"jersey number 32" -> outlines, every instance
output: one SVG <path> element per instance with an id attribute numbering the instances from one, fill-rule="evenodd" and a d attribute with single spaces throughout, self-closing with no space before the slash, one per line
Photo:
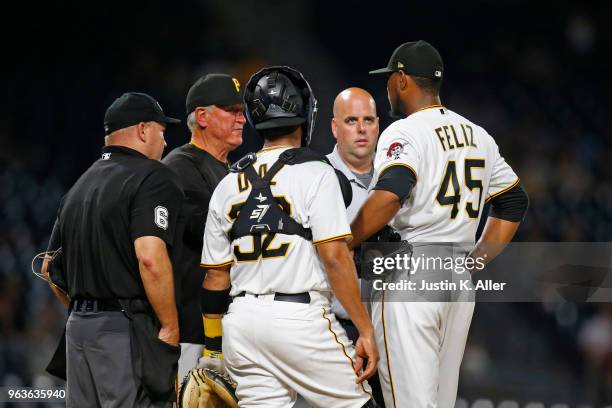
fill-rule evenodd
<path id="1" fill-rule="evenodd" d="M 276 235 L 273 231 L 272 233 L 267 233 L 251 235 L 252 239 L 252 250 L 242 252 L 239 245 L 234 245 L 234 254 L 238 262 L 252 262 L 257 261 L 262 258 L 274 258 L 285 257 L 290 246 L 290 242 L 284 242 L 275 248 L 270 247 Z M 245 202 L 240 202 L 232 205 L 228 215 L 232 222 L 236 220 Z M 274 196 L 282 210 L 291 216 L 291 206 L 284 196 Z M 262 213 L 256 213 L 258 216 Z"/>

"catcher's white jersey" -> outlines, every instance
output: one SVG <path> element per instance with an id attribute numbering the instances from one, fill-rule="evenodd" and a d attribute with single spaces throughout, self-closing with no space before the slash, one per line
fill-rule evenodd
<path id="1" fill-rule="evenodd" d="M 316 291 L 331 292 L 327 277 L 314 245 L 337 239 L 349 239 L 351 234 L 337 177 L 331 165 L 320 162 L 307 162 L 301 164 L 284 166 L 272 180 L 271 191 L 283 206 L 287 205 L 291 215 L 296 221 L 312 231 L 313 241 L 309 241 L 297 235 L 276 234 L 269 244 L 257 237 L 245 236 L 231 242 L 228 235 L 240 207 L 246 201 L 251 189 L 244 174 L 230 173 L 219 183 L 211 198 L 204 237 L 201 265 L 207 268 L 232 264 L 230 275 L 232 284 L 231 295 L 234 296 L 242 292 L 255 294 L 284 293 L 299 293 L 312 290 Z M 276 162 L 280 154 L 289 147 L 263 149 L 257 154 L 258 158 L 253 166 L 261 177 Z"/>
<path id="2" fill-rule="evenodd" d="M 406 166 L 416 173 L 417 182 L 410 196 L 389 224 L 401 233 L 402 238 L 412 242 L 474 242 L 475 235 L 485 202 L 518 184 L 518 177 L 500 154 L 497 144 L 484 129 L 445 107 L 437 105 L 421 110 L 391 124 L 380 136 L 375 161 L 374 185 L 383 170 L 394 165 Z"/>

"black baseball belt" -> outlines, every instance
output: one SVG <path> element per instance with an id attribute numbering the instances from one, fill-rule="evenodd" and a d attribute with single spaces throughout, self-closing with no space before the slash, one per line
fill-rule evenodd
<path id="1" fill-rule="evenodd" d="M 289 302 L 298 303 L 309 304 L 311 300 L 310 294 L 308 292 L 304 292 L 295 294 L 287 294 L 276 292 L 274 295 L 274 300 L 277 301 Z M 234 297 L 245 297 L 246 293 L 243 291 Z M 256 298 L 262 295 L 258 294 L 252 294 L 252 296 Z"/>
<path id="2" fill-rule="evenodd" d="M 123 309 L 121 305 L 118 300 L 114 299 L 75 299 L 71 301 L 70 308 L 71 311 L 86 312 L 111 311 L 122 311 Z"/>

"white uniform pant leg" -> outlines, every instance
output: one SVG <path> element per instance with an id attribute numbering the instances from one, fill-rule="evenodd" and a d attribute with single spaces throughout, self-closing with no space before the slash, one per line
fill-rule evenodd
<path id="1" fill-rule="evenodd" d="M 379 366 L 379 374 L 386 407 L 391 408 L 407 407 L 422 408 L 437 407 L 440 359 L 440 351 L 442 336 L 442 324 L 446 309 L 451 304 L 434 302 L 397 302 L 373 302 L 373 318 L 378 346 L 381 353 L 381 360 Z"/>
<path id="2" fill-rule="evenodd" d="M 255 316 L 239 305 L 245 299 L 234 299 L 222 321 L 222 336 L 224 359 L 226 369 L 231 378 L 237 383 L 236 394 L 239 400 L 239 407 L 262 407 L 279 408 L 292 406 L 296 397 L 295 392 L 273 375 L 268 365 L 262 363 L 262 356 L 260 350 L 262 345 L 258 333 L 258 324 L 266 325 L 264 316 Z M 267 313 L 266 310 L 260 310 L 260 313 Z"/>
<path id="3" fill-rule="evenodd" d="M 383 311 L 382 306 L 382 302 L 371 302 L 371 316 L 374 329 L 375 337 L 380 358 L 377 369 L 383 395 L 385 408 L 394 408 L 394 399 L 393 394 L 394 392 L 391 385 L 391 379 L 389 375 L 389 366 L 386 344 L 386 332 L 383 327 L 382 316 Z"/>
<path id="4" fill-rule="evenodd" d="M 237 392 L 241 407 L 287 407 L 295 403 L 296 391 L 313 407 L 361 408 L 370 398 L 368 384 L 361 385 L 354 383 L 357 377 L 352 364 L 355 359 L 355 350 L 339 323 L 326 307 L 245 297 L 235 299 L 223 320 L 223 347 L 225 363 L 230 376 L 238 383 Z"/>
<path id="5" fill-rule="evenodd" d="M 440 353 L 440 373 L 438 395 L 438 406 L 442 408 L 453 408 L 456 400 L 460 367 L 463 356 L 475 305 L 474 302 L 455 302 L 450 304 L 450 309 L 446 321 L 446 326 L 444 330 L 442 345 Z"/>
<path id="6" fill-rule="evenodd" d="M 180 384 L 189 371 L 197 366 L 198 360 L 202 356 L 202 352 L 205 346 L 201 344 L 181 343 L 181 352 L 180 357 L 178 363 L 178 380 Z"/>

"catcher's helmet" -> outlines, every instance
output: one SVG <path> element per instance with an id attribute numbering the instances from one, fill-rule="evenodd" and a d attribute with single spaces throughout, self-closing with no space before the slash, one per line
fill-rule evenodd
<path id="1" fill-rule="evenodd" d="M 301 125 L 305 125 L 302 139 L 302 146 L 309 146 L 315 122 L 317 109 L 317 103 L 310 86 L 302 74 L 298 71 L 287 66 L 273 66 L 261 70 L 252 76 L 246 85 L 244 96 L 246 119 L 255 129 L 262 130 Z"/>

